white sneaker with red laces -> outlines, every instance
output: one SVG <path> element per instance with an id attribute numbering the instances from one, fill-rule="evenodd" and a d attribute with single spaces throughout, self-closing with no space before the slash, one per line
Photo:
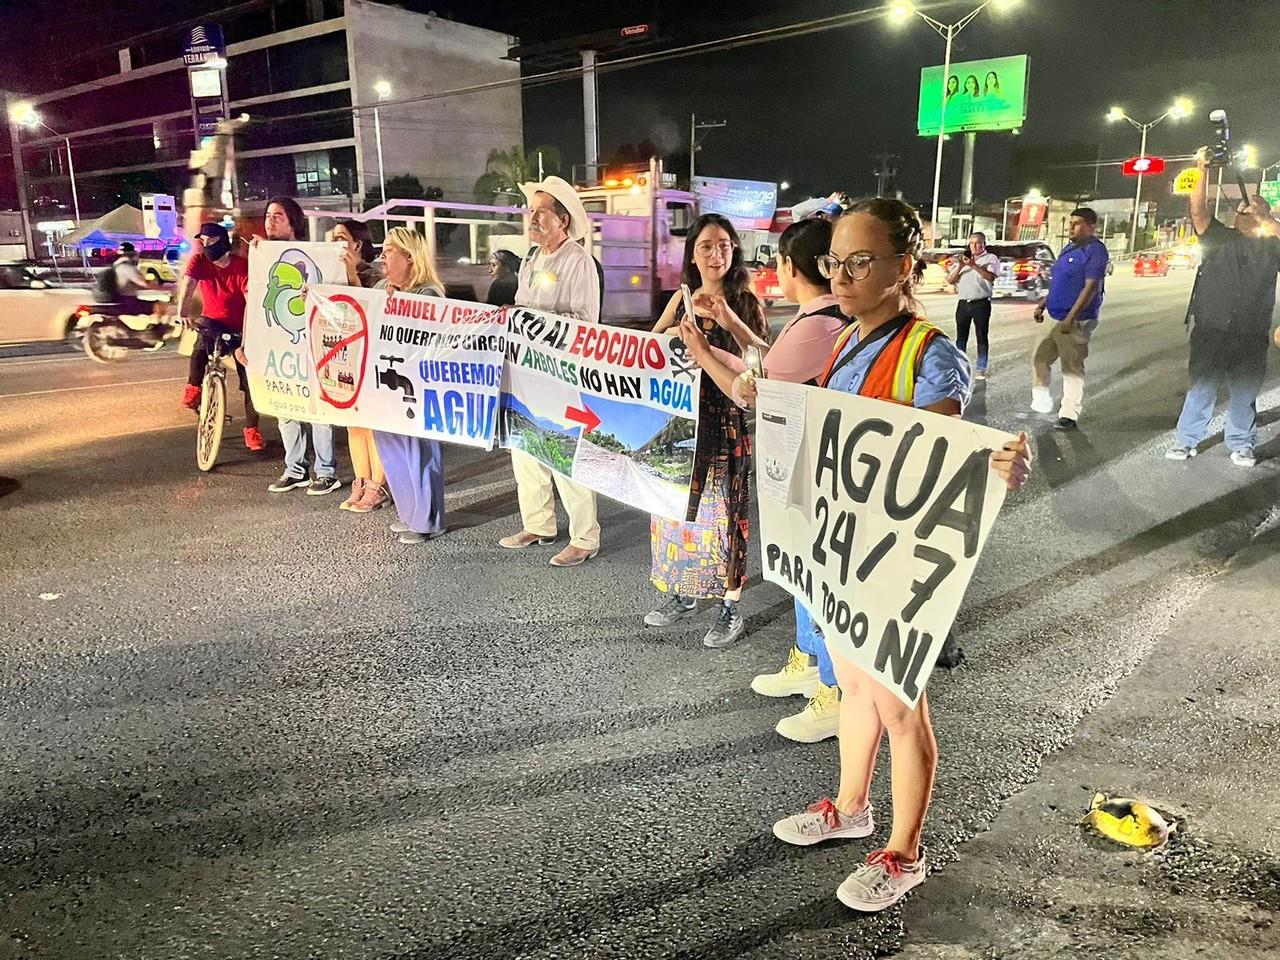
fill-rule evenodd
<path id="1" fill-rule="evenodd" d="M 925 880 L 927 873 L 925 850 L 921 846 L 917 860 L 910 862 L 904 861 L 896 853 L 885 850 L 872 851 L 867 857 L 866 862 L 845 879 L 836 892 L 838 899 L 849 908 L 863 912 L 877 912 L 897 903 L 913 888 Z"/>
<path id="2" fill-rule="evenodd" d="M 774 835 L 780 840 L 795 845 L 806 846 L 833 839 L 866 837 L 874 831 L 874 823 L 869 802 L 861 811 L 847 815 L 840 811 L 829 798 L 824 798 L 808 807 L 805 813 L 794 815 L 778 821 L 773 826 Z"/>

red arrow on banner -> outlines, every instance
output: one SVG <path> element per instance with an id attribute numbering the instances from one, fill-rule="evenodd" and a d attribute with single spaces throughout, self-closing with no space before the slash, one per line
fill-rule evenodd
<path id="1" fill-rule="evenodd" d="M 592 432 L 601 422 L 600 418 L 584 403 L 581 409 L 570 406 L 566 407 L 565 418 L 583 425 L 583 434 Z"/>

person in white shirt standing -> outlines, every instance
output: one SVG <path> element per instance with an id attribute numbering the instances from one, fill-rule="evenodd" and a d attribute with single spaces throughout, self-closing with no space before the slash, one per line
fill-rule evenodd
<path id="1" fill-rule="evenodd" d="M 989 342 L 989 328 L 992 304 L 993 283 L 1000 273 L 1000 260 L 996 255 L 986 250 L 986 235 L 978 231 L 970 237 L 968 250 L 959 254 L 947 278 L 947 283 L 955 286 L 959 297 L 955 316 L 957 332 L 955 342 L 960 351 L 967 354 L 967 345 L 971 326 L 976 328 L 978 356 L 974 379 L 985 380 L 988 372 Z"/>
<path id="2" fill-rule="evenodd" d="M 574 187 L 560 177 L 552 176 L 539 183 L 521 185 L 531 207 L 528 233 L 530 252 L 521 264 L 515 304 L 596 324 L 600 319 L 601 287 L 596 263 L 580 242 L 589 231 L 589 219 Z M 553 489 L 557 490 L 569 518 L 570 544 L 549 561 L 555 567 L 577 566 L 596 556 L 600 548 L 600 529 L 597 519 L 596 494 L 548 468 L 522 451 L 510 451 L 517 487 L 523 530 L 498 541 L 503 548 L 518 549 L 552 544 L 558 536 Z"/>

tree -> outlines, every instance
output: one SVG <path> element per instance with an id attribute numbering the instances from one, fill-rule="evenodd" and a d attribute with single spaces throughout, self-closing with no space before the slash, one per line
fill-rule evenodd
<path id="1" fill-rule="evenodd" d="M 519 185 L 538 179 L 540 153 L 542 162 L 542 171 L 545 176 L 559 173 L 561 162 L 559 150 L 554 147 L 543 145 L 526 152 L 516 145 L 507 150 L 492 149 L 487 159 L 485 171 L 477 180 L 473 189 L 479 203 L 523 203 L 523 195 Z"/>

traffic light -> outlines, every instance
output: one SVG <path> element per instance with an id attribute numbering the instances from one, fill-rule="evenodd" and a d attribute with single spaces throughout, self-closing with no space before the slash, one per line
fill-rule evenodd
<path id="1" fill-rule="evenodd" d="M 1122 174 L 1126 176 L 1151 175 L 1158 175 L 1163 173 L 1165 168 L 1165 161 L 1162 157 L 1144 156 L 1129 158 L 1122 164 Z"/>

